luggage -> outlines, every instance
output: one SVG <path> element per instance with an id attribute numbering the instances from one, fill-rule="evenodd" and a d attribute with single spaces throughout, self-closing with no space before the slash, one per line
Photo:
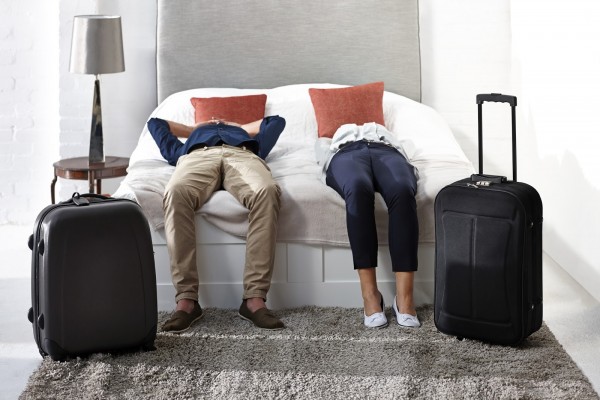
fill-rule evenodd
<path id="1" fill-rule="evenodd" d="M 438 331 L 461 338 L 470 338 L 498 344 L 515 345 L 540 328 L 542 321 L 542 202 L 538 193 L 532 186 L 516 181 L 516 133 L 515 110 L 517 100 L 515 96 L 496 94 L 481 94 L 476 97 L 478 107 L 479 173 L 444 187 L 435 198 L 435 228 L 436 246 L 434 308 L 434 321 Z M 490 102 L 510 103 L 512 114 L 512 140 L 513 180 L 509 181 L 503 176 L 483 175 L 482 116 L 482 104 Z"/>
<path id="2" fill-rule="evenodd" d="M 70 200 L 46 207 L 38 216 L 29 243 L 32 253 L 32 306 L 28 316 L 33 325 L 34 337 L 42 356 L 50 355 L 53 360 L 62 360 L 69 356 L 78 356 L 96 352 L 108 352 L 152 349 L 156 335 L 157 319 L 156 283 L 153 251 L 148 223 L 137 203 L 123 199 L 115 199 L 90 194 L 80 195 L 76 192 Z"/>

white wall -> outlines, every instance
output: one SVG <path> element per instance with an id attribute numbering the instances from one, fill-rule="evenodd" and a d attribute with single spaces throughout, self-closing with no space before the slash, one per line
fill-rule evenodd
<path id="1" fill-rule="evenodd" d="M 510 56 L 510 4 L 504 0 L 420 0 L 420 21 L 422 76 L 422 102 L 434 108 L 443 115 L 469 159 L 477 166 L 477 108 L 475 100 L 476 94 L 497 92 L 511 94 L 513 90 L 511 85 L 509 64 Z M 504 105 L 486 103 L 484 110 L 484 172 L 511 176 L 510 135 L 510 108 Z"/>
<path id="2" fill-rule="evenodd" d="M 420 0 L 423 102 L 437 109 L 446 119 L 470 159 L 476 163 L 476 93 L 500 92 L 518 95 L 519 179 L 535 186 L 542 195 L 545 207 L 545 250 L 593 294 L 600 292 L 600 255 L 594 239 L 600 236 L 598 163 L 595 156 L 598 146 L 600 101 L 596 95 L 600 86 L 598 45 L 600 13 L 595 1 L 489 0 Z M 128 156 L 134 148 L 143 125 L 156 103 L 155 68 L 155 1 L 61 0 L 56 6 L 51 2 L 31 3 L 0 0 L 0 223 L 31 223 L 42 206 L 48 203 L 52 161 L 64 157 L 87 156 L 91 110 L 93 77 L 67 73 L 73 15 L 91 13 L 122 15 L 126 72 L 101 77 L 106 154 Z M 486 104 L 484 114 L 486 161 L 485 172 L 510 175 L 509 113 L 506 105 Z M 86 183 L 61 180 L 59 186 L 59 198 L 64 199 L 76 190 L 86 191 Z M 114 190 L 120 180 L 107 180 L 102 185 L 108 191 Z M 36 20 L 37 30 L 23 29 Z"/>
<path id="3" fill-rule="evenodd" d="M 516 0 L 511 3 L 513 40 L 512 65 L 515 84 L 519 89 L 519 122 L 522 131 L 526 133 L 522 138 L 521 179 L 533 184 L 541 194 L 544 204 L 544 250 L 593 295 L 600 299 L 600 162 L 598 156 L 600 145 L 600 3 L 592 0 L 551 1 L 537 0 Z"/>

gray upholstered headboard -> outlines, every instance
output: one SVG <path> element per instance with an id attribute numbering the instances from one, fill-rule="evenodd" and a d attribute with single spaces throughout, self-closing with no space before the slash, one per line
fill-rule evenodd
<path id="1" fill-rule="evenodd" d="M 159 103 L 171 94 L 182 90 L 205 87 L 265 88 L 301 83 L 331 83 L 353 85 L 384 80 L 386 90 L 421 101 L 418 0 L 158 0 L 157 41 L 157 85 Z"/>

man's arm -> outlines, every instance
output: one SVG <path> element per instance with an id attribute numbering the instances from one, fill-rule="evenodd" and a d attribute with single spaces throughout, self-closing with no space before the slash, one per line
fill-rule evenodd
<path id="1" fill-rule="evenodd" d="M 263 120 L 264 119 L 259 119 L 259 120 L 246 124 L 239 126 L 243 129 L 248 133 L 250 137 L 254 137 L 259 133 L 261 124 Z"/>
<path id="2" fill-rule="evenodd" d="M 239 124 L 234 122 L 230 122 L 218 119 L 210 119 L 212 120 L 202 121 L 197 123 L 193 126 L 190 126 L 166 120 L 173 135 L 183 138 L 188 138 L 193 131 L 199 127 L 207 125 L 222 123 L 239 127 L 244 127 Z M 259 120 L 259 125 L 261 120 Z"/>
<path id="3" fill-rule="evenodd" d="M 259 131 L 260 124 L 262 119 L 254 122 L 243 125 L 235 122 L 218 119 L 210 119 L 212 120 L 203 121 L 199 122 L 193 126 L 189 126 L 171 121 L 166 121 L 173 135 L 183 138 L 188 138 L 193 131 L 199 127 L 209 125 L 221 123 L 242 128 L 248 132 L 251 137 L 255 136 Z"/>
<path id="4" fill-rule="evenodd" d="M 165 120 L 167 123 L 170 131 L 174 136 L 183 138 L 187 138 L 189 137 L 191 133 L 195 128 L 194 126 L 190 126 L 179 123 L 173 121 Z M 199 123 L 196 127 L 201 125 L 206 123 Z"/>
<path id="5" fill-rule="evenodd" d="M 259 142 L 259 149 L 258 156 L 265 159 L 276 143 L 280 135 L 284 129 L 286 123 L 285 119 L 279 116 L 268 116 L 262 120 L 251 123 L 251 125 L 255 124 L 259 121 L 259 131 L 253 135 L 249 133 L 252 136 Z"/>
<path id="6" fill-rule="evenodd" d="M 184 144 L 172 133 L 170 122 L 159 118 L 151 118 L 147 123 L 148 129 L 158 146 L 162 156 L 167 160 L 170 165 L 176 165 L 179 156 L 178 151 Z M 184 124 L 179 127 L 173 127 L 177 129 L 179 134 L 185 134 Z"/>

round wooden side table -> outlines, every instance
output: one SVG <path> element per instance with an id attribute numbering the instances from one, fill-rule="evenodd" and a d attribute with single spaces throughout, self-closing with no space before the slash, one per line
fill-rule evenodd
<path id="1" fill-rule="evenodd" d="M 88 180 L 89 184 L 89 193 L 101 194 L 101 180 L 109 178 L 121 177 L 126 175 L 129 162 L 129 158 L 106 156 L 104 162 L 90 164 L 87 157 L 81 157 L 65 159 L 58 161 L 53 164 L 54 170 L 54 177 L 51 183 L 51 200 L 53 205 L 55 202 L 55 186 L 58 176 L 65 179 Z"/>

